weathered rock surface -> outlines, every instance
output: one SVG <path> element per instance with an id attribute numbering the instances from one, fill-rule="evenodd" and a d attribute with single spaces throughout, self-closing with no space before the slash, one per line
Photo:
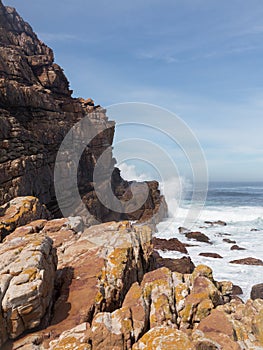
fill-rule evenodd
<path id="1" fill-rule="evenodd" d="M 164 258 L 159 255 L 158 252 L 154 252 L 153 255 L 155 260 L 155 264 L 156 268 L 165 267 L 169 268 L 171 271 L 185 274 L 189 274 L 192 273 L 195 267 L 190 257 L 184 257 L 175 259 L 169 258 Z"/>
<path id="2" fill-rule="evenodd" d="M 142 350 L 140 349 L 146 350 L 169 349 L 180 350 L 184 349 L 185 350 L 194 350 L 194 347 L 189 338 L 185 333 L 179 330 L 174 327 L 157 327 L 152 329 L 143 336 L 138 343 L 135 344 L 132 348 L 132 350 Z"/>
<path id="3" fill-rule="evenodd" d="M 156 349 L 169 349 L 169 346 L 180 349 L 194 349 L 191 340 L 183 330 L 191 328 L 209 315 L 211 311 L 216 306 L 223 302 L 224 297 L 228 295 L 231 291 L 223 288 L 224 283 L 217 285 L 213 280 L 211 268 L 199 265 L 190 276 L 174 272 L 164 267 L 145 274 L 141 284 L 135 283 L 128 292 L 121 308 L 111 313 L 101 313 L 97 314 L 92 323 L 92 339 L 91 344 L 93 349 L 105 349 L 109 348 L 124 349 Z"/>
<path id="4" fill-rule="evenodd" d="M 235 264 L 250 265 L 254 265 L 263 266 L 263 261 L 259 259 L 251 257 L 249 257 L 247 258 L 239 259 L 230 261 L 230 263 Z"/>
<path id="5" fill-rule="evenodd" d="M 185 254 L 188 254 L 188 252 L 186 248 L 185 249 L 185 245 L 176 238 L 169 239 L 165 239 L 154 237 L 153 240 L 153 244 L 155 249 L 159 250 L 163 250 L 178 251 Z"/>
<path id="6" fill-rule="evenodd" d="M 29 197 L 20 197 L 16 198 L 5 204 L 0 207 L 0 242 L 7 235 L 14 231 L 17 227 L 25 225 L 37 219 L 46 219 L 50 217 L 50 215 L 45 206 L 41 204 L 37 198 L 28 196 Z"/>
<path id="7" fill-rule="evenodd" d="M 12 239 L 4 243 L 0 244 L 0 306 L 1 310 L 0 317 L 1 328 L 0 335 L 0 346 L 9 338 L 16 338 L 25 331 L 34 328 L 39 325 L 43 317 L 48 315 L 52 302 L 53 290 L 57 260 L 55 249 L 52 246 L 52 241 L 50 238 L 40 234 L 29 234 L 22 237 L 13 234 Z"/>

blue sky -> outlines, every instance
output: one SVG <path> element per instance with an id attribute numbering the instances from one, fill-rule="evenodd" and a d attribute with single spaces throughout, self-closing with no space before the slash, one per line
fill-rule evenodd
<path id="1" fill-rule="evenodd" d="M 26 21 L 30 23 L 40 38 L 53 48 L 56 60 L 64 69 L 76 96 L 91 97 L 99 104 L 106 106 L 116 103 L 135 101 L 155 104 L 170 110 L 180 116 L 198 137 L 207 159 L 210 180 L 244 180 L 259 181 L 263 179 L 263 120 L 262 116 L 263 104 L 263 0 L 221 0 L 156 0 L 110 1 L 65 0 L 61 1 L 41 0 L 4 0 L 5 5 L 14 6 Z"/>

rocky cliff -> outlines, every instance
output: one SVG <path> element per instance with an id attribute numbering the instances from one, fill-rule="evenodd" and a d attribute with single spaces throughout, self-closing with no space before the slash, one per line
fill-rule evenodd
<path id="1" fill-rule="evenodd" d="M 129 188 L 130 184 L 122 179 L 118 170 L 114 168 L 115 162 L 110 149 L 114 135 L 114 122 L 108 120 L 105 109 L 95 105 L 91 99 L 72 98 L 68 81 L 59 65 L 54 62 L 53 51 L 37 38 L 30 25 L 24 22 L 14 8 L 4 7 L 0 0 L 0 205 L 17 196 L 30 195 L 36 196 L 56 217 L 61 215 L 57 204 L 53 181 L 54 165 L 58 149 L 65 136 L 74 125 L 86 116 L 96 131 L 96 136 L 84 151 L 80 160 L 78 170 L 78 180 L 79 190 L 90 212 L 101 222 L 128 218 L 135 219 L 147 219 L 157 212 L 161 205 L 160 217 L 166 214 L 166 205 L 158 190 L 158 184 L 149 181 L 150 195 L 143 208 L 130 216 L 114 212 L 103 205 L 98 199 L 94 190 L 93 175 L 94 168 L 100 155 L 108 148 L 107 170 L 113 174 L 111 182 L 114 193 L 121 199 Z M 71 189 L 67 188 L 63 202 L 69 207 L 72 205 Z M 61 167 L 61 172 L 71 168 L 71 154 L 68 159 Z"/>

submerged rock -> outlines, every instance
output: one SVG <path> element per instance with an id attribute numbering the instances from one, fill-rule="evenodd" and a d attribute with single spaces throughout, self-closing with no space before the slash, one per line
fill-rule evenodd
<path id="1" fill-rule="evenodd" d="M 234 250 L 247 250 L 244 248 L 238 246 L 238 245 L 234 245 L 229 249 Z"/>
<path id="2" fill-rule="evenodd" d="M 186 233 L 185 236 L 189 239 L 193 239 L 200 242 L 210 243 L 211 244 L 209 237 L 208 237 L 204 234 L 200 232 L 188 232 L 190 233 Z"/>
<path id="3" fill-rule="evenodd" d="M 213 258 L 218 258 L 222 259 L 222 256 L 216 253 L 211 253 L 207 252 L 209 253 L 200 253 L 199 256 L 201 256 Z"/>
<path id="4" fill-rule="evenodd" d="M 263 266 L 263 261 L 259 259 L 251 257 L 249 257 L 247 258 L 239 259 L 230 261 L 230 263 L 235 264 L 250 265 L 254 265 Z"/>
<path id="5" fill-rule="evenodd" d="M 223 241 L 224 242 L 232 244 L 236 244 L 236 241 L 230 239 L 224 238 Z"/>

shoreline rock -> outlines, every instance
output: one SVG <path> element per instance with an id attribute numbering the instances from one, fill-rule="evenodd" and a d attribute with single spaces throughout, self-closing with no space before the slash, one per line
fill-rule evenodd
<path id="1" fill-rule="evenodd" d="M 152 244 L 153 242 L 154 249 L 161 250 L 166 251 L 164 250 L 172 251 L 176 251 L 180 252 L 184 254 L 188 254 L 188 252 L 184 244 L 177 239 L 178 238 L 165 239 L 154 237 L 153 236 Z"/>
<path id="2" fill-rule="evenodd" d="M 234 264 L 251 265 L 263 266 L 263 262 L 262 260 L 251 257 L 246 258 L 240 259 L 230 261 L 230 263 Z"/>
<path id="3" fill-rule="evenodd" d="M 207 243 L 212 244 L 209 238 L 210 237 L 208 237 L 204 234 L 200 232 L 190 232 L 185 234 L 186 238 L 191 239 L 193 239 L 197 241 Z"/>
<path id="4" fill-rule="evenodd" d="M 209 253 L 200 253 L 199 256 L 214 258 L 218 258 L 220 259 L 224 258 L 220 255 L 216 253 L 211 253 L 207 252 Z"/>

